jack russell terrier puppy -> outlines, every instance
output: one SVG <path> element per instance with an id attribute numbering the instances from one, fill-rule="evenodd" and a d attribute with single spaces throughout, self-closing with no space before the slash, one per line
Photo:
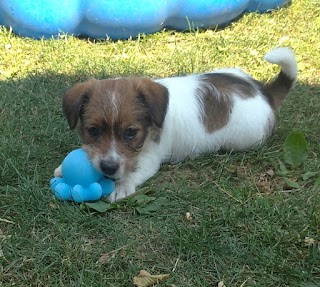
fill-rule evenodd
<path id="1" fill-rule="evenodd" d="M 133 194 L 139 186 L 156 173 L 163 162 L 179 162 L 189 157 L 193 158 L 204 152 L 212 152 L 220 150 L 246 150 L 264 143 L 274 131 L 277 111 L 296 81 L 297 75 L 297 65 L 294 54 L 291 49 L 282 47 L 273 50 L 265 55 L 264 59 L 281 67 L 280 73 L 271 81 L 263 83 L 256 80 L 239 69 L 222 69 L 205 73 L 178 77 L 172 77 L 154 80 L 141 77 L 131 77 L 99 80 L 93 79 L 76 85 L 64 94 L 63 101 L 63 110 L 71 130 L 79 126 L 84 149 L 88 152 L 94 166 L 107 177 L 113 179 L 116 184 L 115 190 L 108 198 L 112 202 Z M 60 165 L 54 172 L 54 176 L 62 176 Z"/>

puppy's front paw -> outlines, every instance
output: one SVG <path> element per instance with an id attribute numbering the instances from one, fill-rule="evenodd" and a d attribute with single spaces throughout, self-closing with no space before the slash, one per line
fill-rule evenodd
<path id="1" fill-rule="evenodd" d="M 115 202 L 128 196 L 134 193 L 135 191 L 135 186 L 133 185 L 122 183 L 116 183 L 115 190 L 109 195 L 108 200 L 111 202 Z"/>
<path id="2" fill-rule="evenodd" d="M 55 169 L 54 173 L 54 177 L 62 177 L 62 165 L 59 166 L 59 167 Z"/>

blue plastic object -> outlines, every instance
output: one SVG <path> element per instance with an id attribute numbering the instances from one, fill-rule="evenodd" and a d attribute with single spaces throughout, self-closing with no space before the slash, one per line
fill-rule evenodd
<path id="1" fill-rule="evenodd" d="M 56 37 L 61 33 L 86 36 L 96 38 L 126 39 L 130 37 L 135 37 L 140 33 L 153 33 L 167 27 L 179 30 L 183 30 L 191 28 L 206 28 L 229 23 L 244 12 L 254 11 L 263 12 L 281 7 L 290 2 L 290 0 L 58 0 L 0 0 L 0 24 L 11 27 L 14 32 L 22 36 L 37 38 L 47 38 Z"/>
<path id="2" fill-rule="evenodd" d="M 99 200 L 102 197 L 111 194 L 115 187 L 115 183 L 109 179 L 105 179 L 103 175 L 92 166 L 88 154 L 82 149 L 76 149 L 68 154 L 62 163 L 62 178 L 57 177 L 50 180 L 50 189 L 54 192 L 57 199 L 62 200 L 79 202 Z"/>

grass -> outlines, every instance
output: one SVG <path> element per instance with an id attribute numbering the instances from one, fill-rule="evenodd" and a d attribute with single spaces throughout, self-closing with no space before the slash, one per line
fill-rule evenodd
<path id="1" fill-rule="evenodd" d="M 228 286 L 320 286 L 320 194 L 315 182 L 320 170 L 320 101 L 320 11 L 318 1 L 296 0 L 288 7 L 266 14 L 247 14 L 224 29 L 186 32 L 165 31 L 127 41 L 90 41 L 64 36 L 57 40 L 38 41 L 19 37 L 2 27 L 0 34 L 0 286 L 132 286 L 132 279 L 141 268 L 153 273 L 170 273 L 170 278 L 158 286 L 216 286 L 220 280 Z M 168 203 L 159 211 L 150 215 L 139 215 L 130 207 L 99 214 L 94 213 L 76 204 L 57 202 L 47 187 L 53 171 L 69 150 L 81 145 L 77 134 L 69 131 L 61 110 L 61 94 L 76 82 L 92 77 L 96 78 L 137 74 L 158 77 L 205 71 L 224 66 L 239 66 L 262 81 L 270 78 L 279 70 L 261 59 L 266 52 L 278 45 L 290 46 L 295 50 L 299 64 L 299 82 L 279 113 L 276 133 L 265 146 L 258 150 L 233 154 L 213 154 L 177 165 L 164 165 L 159 173 L 145 184 L 142 190 L 156 197 L 165 197 Z M 309 156 L 299 168 L 292 169 L 287 165 L 287 177 L 299 184 L 299 188 L 291 188 L 285 183 L 278 160 L 283 161 L 283 141 L 292 130 L 302 131 L 309 145 Z M 307 172 L 315 172 L 309 179 L 301 177 Z M 186 220 L 185 213 L 190 211 L 192 219 Z"/>

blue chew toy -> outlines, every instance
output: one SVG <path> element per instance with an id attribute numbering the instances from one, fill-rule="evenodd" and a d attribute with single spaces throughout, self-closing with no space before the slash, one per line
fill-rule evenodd
<path id="1" fill-rule="evenodd" d="M 46 38 L 57 37 L 59 33 L 82 35 L 94 38 L 128 39 L 130 37 L 135 37 L 140 33 L 153 33 L 167 27 L 179 30 L 186 30 L 190 28 L 206 28 L 229 23 L 245 12 L 255 11 L 264 12 L 281 7 L 290 2 L 290 0 L 58 0 L 0 0 L 0 25 L 11 27 L 14 32 L 22 36 L 37 38 Z"/>
<path id="2" fill-rule="evenodd" d="M 50 188 L 55 194 L 56 198 L 62 200 L 79 202 L 99 200 L 102 197 L 111 194 L 115 187 L 115 182 L 109 179 L 105 179 L 103 175 L 95 169 L 91 163 L 88 155 L 84 150 L 80 148 L 69 153 L 62 162 L 62 178 L 57 177 L 50 180 Z"/>

